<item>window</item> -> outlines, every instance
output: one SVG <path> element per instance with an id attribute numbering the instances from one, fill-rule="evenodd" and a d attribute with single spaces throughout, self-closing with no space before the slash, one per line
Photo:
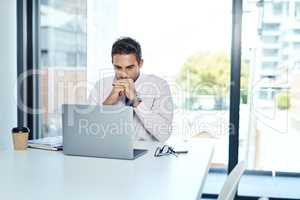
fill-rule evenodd
<path id="1" fill-rule="evenodd" d="M 299 130 L 300 124 L 300 120 L 298 116 L 300 111 L 299 100 L 299 94 L 300 74 L 295 70 L 291 64 L 295 61 L 294 51 L 284 51 L 284 55 L 279 54 L 283 52 L 281 47 L 292 47 L 285 41 L 276 36 L 264 36 L 244 34 L 242 49 L 255 49 L 252 53 L 249 70 L 249 74 L 253 75 L 252 79 L 247 83 L 247 87 L 253 90 L 247 94 L 249 101 L 246 103 L 240 103 L 240 115 L 246 122 L 240 124 L 240 136 L 243 140 L 239 147 L 240 153 L 239 158 L 248 160 L 248 165 L 247 169 L 255 172 L 264 171 L 274 175 L 274 182 L 282 172 L 287 173 L 300 173 L 300 161 L 294 152 L 300 152 L 300 147 L 296 141 L 300 140 Z M 262 7 L 261 18 L 263 25 L 263 29 L 269 31 L 276 30 L 279 36 L 285 33 L 298 34 L 294 31 L 288 26 L 289 20 L 283 20 L 279 23 L 268 23 L 279 18 L 275 17 L 281 15 L 282 9 L 282 3 L 273 3 L 273 19 L 270 11 Z M 263 190 L 252 194 L 254 196 L 261 196 L 276 197 L 276 193 L 264 193 Z M 256 30 L 258 25 L 254 16 L 251 23 L 245 24 L 249 29 Z M 271 44 L 278 43 L 278 49 L 265 48 L 264 44 Z M 269 58 L 274 56 L 278 59 L 278 65 L 274 62 L 266 62 Z M 254 7 L 247 15 L 256 15 L 258 7 Z M 297 41 L 297 37 L 294 38 L 293 48 L 297 48 L 300 41 Z M 254 37 L 260 42 L 254 43 L 246 43 Z M 242 60 L 248 59 L 250 55 L 242 55 Z M 287 193 L 283 193 L 285 198 L 293 197 Z M 244 190 L 240 187 L 239 193 L 241 196 Z M 266 6 L 272 2 L 265 1 Z M 261 185 L 261 189 L 267 186 Z"/>
<path id="2" fill-rule="evenodd" d="M 295 44 L 293 45 L 295 50 L 300 50 L 300 42 L 295 42 L 297 43 L 293 43 Z"/>
<path id="3" fill-rule="evenodd" d="M 295 2 L 295 18 L 299 20 L 300 18 L 300 2 Z"/>
<path id="4" fill-rule="evenodd" d="M 278 50 L 276 49 L 263 49 L 263 56 L 270 57 L 276 56 L 274 57 L 278 56 Z"/>
<path id="5" fill-rule="evenodd" d="M 287 61 L 289 59 L 289 55 L 283 55 L 282 58 L 283 61 Z"/>
<path id="6" fill-rule="evenodd" d="M 260 90 L 262 91 L 259 91 L 259 99 L 266 100 L 268 99 L 268 92 L 264 90 Z"/>
<path id="7" fill-rule="evenodd" d="M 266 44 L 276 44 L 279 40 L 278 36 L 262 36 L 262 42 Z"/>
<path id="8" fill-rule="evenodd" d="M 77 90 L 76 85 L 86 82 L 87 50 L 87 4 L 86 0 L 77 0 L 73 1 L 61 0 L 42 0 L 40 3 L 40 51 L 41 58 L 40 67 L 41 70 L 39 79 L 40 83 L 39 99 L 44 112 L 41 121 L 41 137 L 54 136 L 62 134 L 61 129 L 61 105 L 65 103 L 81 103 L 86 101 L 86 90 Z"/>
<path id="9" fill-rule="evenodd" d="M 300 35 L 300 29 L 294 29 L 293 33 L 297 35 Z"/>
<path id="10" fill-rule="evenodd" d="M 262 65 L 262 69 L 273 69 L 277 67 L 277 63 L 275 62 L 263 62 Z"/>
<path id="11" fill-rule="evenodd" d="M 263 27 L 262 25 L 263 30 L 268 31 L 278 31 L 279 29 L 279 27 L 280 25 L 276 23 L 263 23 Z"/>
<path id="12" fill-rule="evenodd" d="M 298 72 L 300 72 L 300 62 L 298 61 L 296 62 L 295 63 L 295 70 Z"/>
<path id="13" fill-rule="evenodd" d="M 109 52 L 112 44 L 119 36 L 130 36 L 137 39 L 142 46 L 144 61 L 143 73 L 155 74 L 167 80 L 171 86 L 173 98 L 175 104 L 173 132 L 170 140 L 210 140 L 216 144 L 216 148 L 213 166 L 226 169 L 228 160 L 227 150 L 228 144 L 229 108 L 230 48 L 230 41 L 231 5 L 230 1 L 204 1 L 193 0 L 185 1 L 134 0 L 102 1 L 88 1 L 88 16 L 90 16 L 88 23 L 88 30 L 95 30 L 95 32 L 88 32 L 89 61 L 99 68 L 88 66 L 87 70 L 89 82 L 94 83 L 99 77 L 90 74 L 99 74 L 99 69 L 113 74 Z M 105 2 L 110 4 L 110 9 L 103 9 Z M 99 41 L 102 46 L 95 45 L 95 41 Z"/>
<path id="14" fill-rule="evenodd" d="M 289 10 L 290 4 L 289 3 L 291 2 L 284 2 L 283 4 L 284 8 L 284 12 L 285 16 L 287 16 L 288 18 L 289 14 Z"/>
<path id="15" fill-rule="evenodd" d="M 282 15 L 283 9 L 283 3 L 281 2 L 276 3 L 278 2 L 274 2 L 273 5 L 273 15 L 278 16 Z"/>

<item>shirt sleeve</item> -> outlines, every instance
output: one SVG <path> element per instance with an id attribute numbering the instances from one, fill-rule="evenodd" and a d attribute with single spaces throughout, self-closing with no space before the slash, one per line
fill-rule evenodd
<path id="1" fill-rule="evenodd" d="M 154 138 L 160 142 L 164 143 L 170 136 L 172 131 L 173 111 L 173 106 L 174 107 L 170 89 L 168 84 L 166 81 L 162 81 L 162 84 L 158 87 L 160 91 L 159 91 L 158 95 L 154 98 L 153 104 L 152 106 L 146 105 L 143 101 L 134 109 L 135 113 L 142 123 L 145 128 Z"/>
<path id="2" fill-rule="evenodd" d="M 97 101 L 98 103 L 97 98 L 97 97 L 95 88 L 93 88 L 90 92 L 88 99 L 88 104 L 91 105 L 97 105 Z"/>
<path id="3" fill-rule="evenodd" d="M 88 104 L 93 105 L 99 105 L 100 101 L 99 96 L 100 98 L 99 91 L 99 85 L 98 83 L 96 84 L 95 85 L 90 92 L 88 100 Z"/>
<path id="4" fill-rule="evenodd" d="M 88 103 L 88 104 L 93 105 L 102 105 L 103 102 L 107 97 L 111 89 L 111 83 L 110 79 L 100 79 L 94 86 L 91 90 L 89 94 Z"/>

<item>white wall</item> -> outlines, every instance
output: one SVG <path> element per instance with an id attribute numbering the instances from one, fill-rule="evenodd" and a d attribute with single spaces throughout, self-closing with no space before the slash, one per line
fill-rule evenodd
<path id="1" fill-rule="evenodd" d="M 0 0 L 0 150 L 5 149 L 11 149 L 11 136 L 10 132 L 12 127 L 16 126 L 17 122 L 17 110 L 15 96 L 16 96 L 15 85 L 17 71 L 16 60 L 16 0 Z"/>

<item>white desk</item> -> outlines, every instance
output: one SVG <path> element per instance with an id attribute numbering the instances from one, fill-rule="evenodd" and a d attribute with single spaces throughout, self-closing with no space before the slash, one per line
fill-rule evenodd
<path id="1" fill-rule="evenodd" d="M 58 200 L 62 199 L 69 200 L 73 200 L 82 199 L 87 200 L 102 199 L 106 200 L 115 199 L 133 199 L 142 200 L 146 199 L 153 200 L 158 199 L 187 200 L 200 198 L 207 173 L 212 158 L 213 150 L 213 146 L 206 143 L 201 143 L 196 145 L 189 145 L 189 153 L 186 155 L 181 155 L 177 157 L 171 155 L 157 158 L 153 156 L 157 143 L 147 143 L 143 142 L 136 146 L 150 148 L 147 154 L 133 161 L 70 156 L 66 156 L 61 152 L 56 152 L 32 149 L 18 152 L 14 151 L 0 151 L 0 198 L 10 200 Z"/>

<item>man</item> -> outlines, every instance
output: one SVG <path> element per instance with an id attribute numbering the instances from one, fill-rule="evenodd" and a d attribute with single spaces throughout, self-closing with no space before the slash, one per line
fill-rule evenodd
<path id="1" fill-rule="evenodd" d="M 126 37 L 119 39 L 113 44 L 111 54 L 115 75 L 111 77 L 107 77 L 97 82 L 89 97 L 89 102 L 92 104 L 107 105 L 121 105 L 132 106 L 134 110 L 134 125 L 137 140 L 145 140 L 165 142 L 170 137 L 173 117 L 173 103 L 168 83 L 164 80 L 153 75 L 140 74 L 143 63 L 141 48 L 138 42 L 131 38 Z"/>

